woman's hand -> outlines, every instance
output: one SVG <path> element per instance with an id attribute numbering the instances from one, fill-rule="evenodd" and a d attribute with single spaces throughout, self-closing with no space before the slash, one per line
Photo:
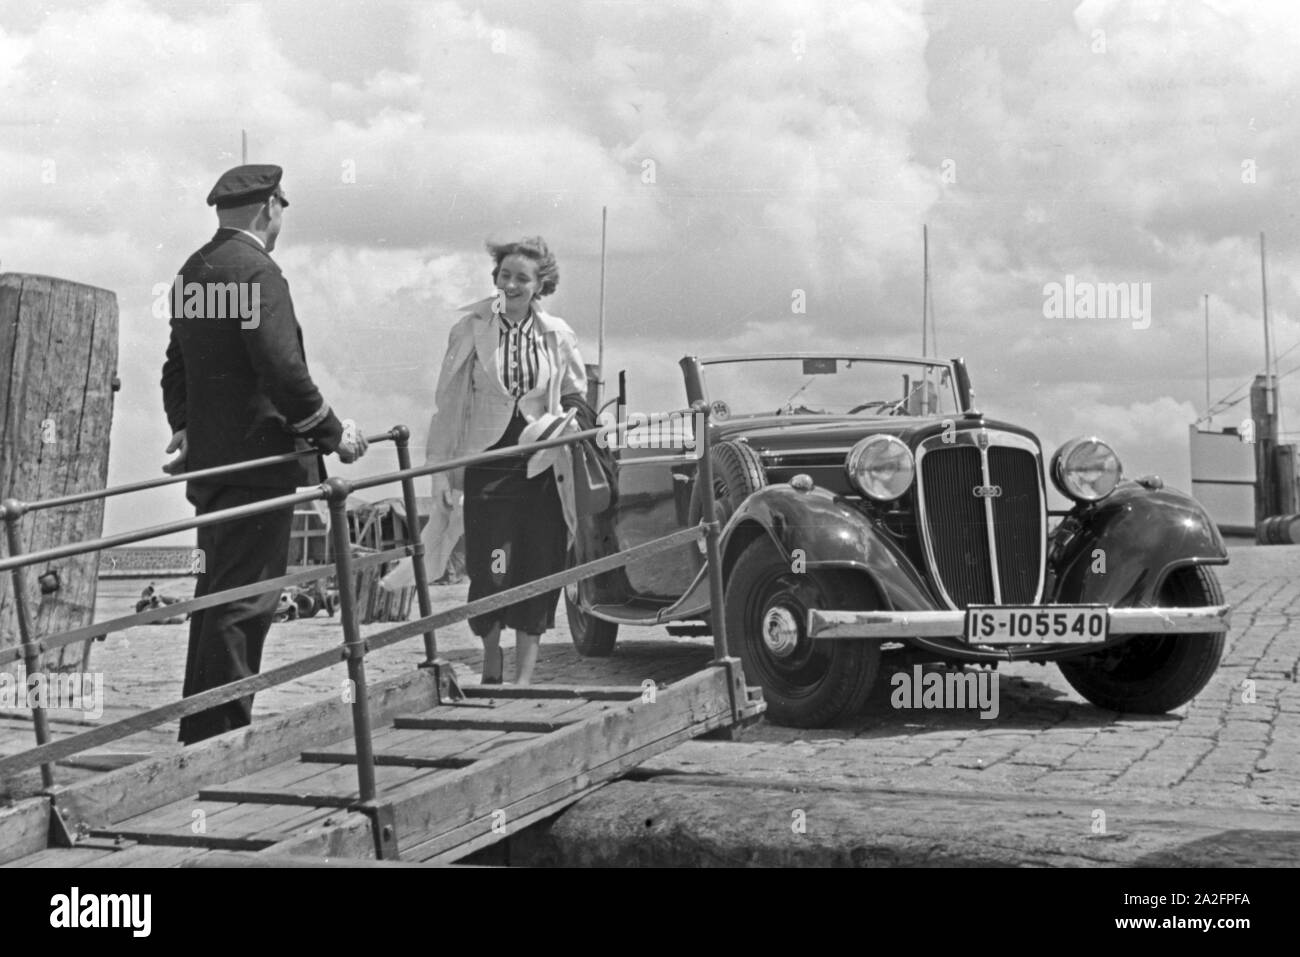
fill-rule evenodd
<path id="1" fill-rule="evenodd" d="M 448 472 L 440 472 L 432 474 L 432 496 L 435 503 L 450 510 L 457 505 L 458 494 L 452 488 Z"/>

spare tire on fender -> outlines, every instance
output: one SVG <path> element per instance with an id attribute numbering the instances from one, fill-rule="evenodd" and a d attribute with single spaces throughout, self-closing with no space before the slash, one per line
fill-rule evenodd
<path id="1" fill-rule="evenodd" d="M 713 445 L 710 450 L 715 500 L 715 515 L 720 525 L 724 525 L 749 496 L 766 485 L 766 474 L 758 454 L 746 442 L 724 441 Z M 699 525 L 704 516 L 703 492 L 697 472 L 688 510 L 688 525 Z"/>

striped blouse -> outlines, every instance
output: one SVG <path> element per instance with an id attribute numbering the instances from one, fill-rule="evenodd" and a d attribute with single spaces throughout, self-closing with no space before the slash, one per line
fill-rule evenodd
<path id="1" fill-rule="evenodd" d="M 499 330 L 499 347 L 502 383 L 517 402 L 537 387 L 540 374 L 541 337 L 537 334 L 532 311 L 523 322 L 511 323 L 499 307 L 499 302 L 493 302 L 493 311 Z"/>

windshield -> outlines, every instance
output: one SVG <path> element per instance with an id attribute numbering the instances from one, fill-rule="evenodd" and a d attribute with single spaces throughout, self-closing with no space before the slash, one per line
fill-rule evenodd
<path id="1" fill-rule="evenodd" d="M 796 415 L 800 414 L 884 416 L 897 415 L 954 415 L 957 411 L 955 388 L 948 365 L 912 361 L 829 356 L 703 360 L 704 389 L 715 415 Z"/>

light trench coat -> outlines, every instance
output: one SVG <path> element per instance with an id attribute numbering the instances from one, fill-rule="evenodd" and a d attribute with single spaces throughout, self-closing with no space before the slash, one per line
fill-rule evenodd
<path id="1" fill-rule="evenodd" d="M 487 450 L 500 439 L 513 415 L 515 400 L 505 386 L 500 366 L 499 333 L 491 309 L 495 296 L 465 306 L 462 317 L 451 330 L 435 393 L 436 409 L 431 418 L 426 445 L 426 464 L 445 461 Z M 519 411 L 531 423 L 546 413 L 561 414 L 561 395 L 576 393 L 586 397 L 587 378 L 574 331 L 565 321 L 534 306 L 534 320 L 545 344 L 537 387 L 519 399 Z M 463 506 L 448 507 L 435 493 L 429 519 L 422 533 L 429 582 L 441 577 L 457 541 L 463 533 Z M 571 537 L 576 524 L 571 457 L 564 448 L 536 452 L 528 467 L 530 477 L 549 467 L 554 467 L 566 522 Z M 380 583 L 388 590 L 414 584 L 412 560 L 406 559 Z M 463 488 L 463 469 L 449 473 L 454 490 Z"/>

